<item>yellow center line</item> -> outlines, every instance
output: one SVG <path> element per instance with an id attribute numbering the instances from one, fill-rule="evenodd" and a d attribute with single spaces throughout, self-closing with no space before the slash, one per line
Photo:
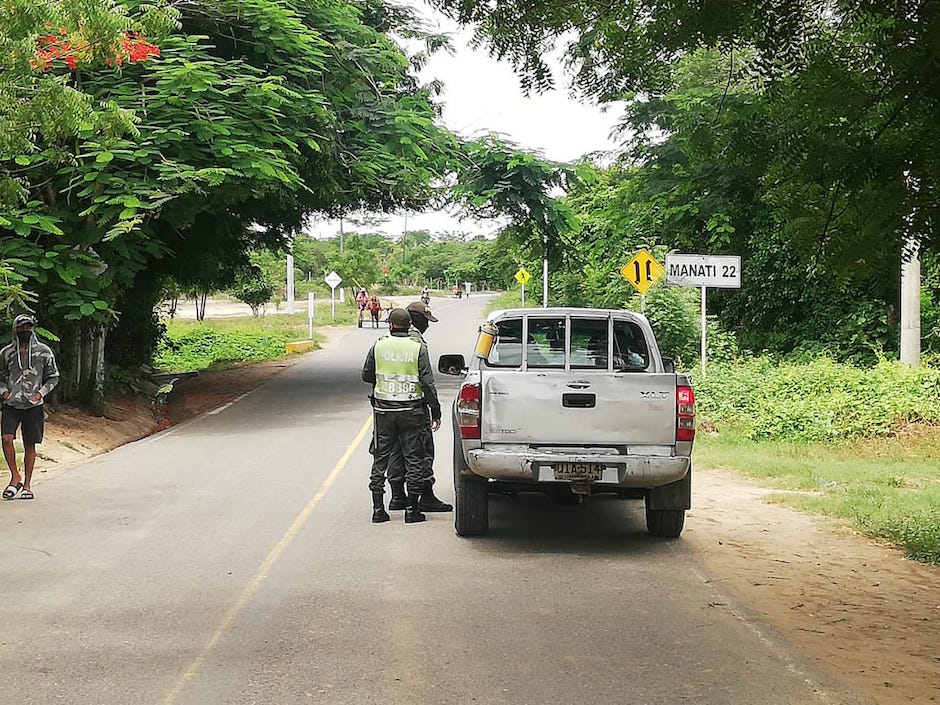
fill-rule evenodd
<path id="1" fill-rule="evenodd" d="M 198 655 L 182 674 L 173 689 L 163 701 L 163 705 L 173 705 L 185 686 L 196 674 L 208 656 L 217 645 L 225 632 L 254 595 L 272 568 L 306 523 L 315 507 L 323 498 L 335 482 L 339 474 L 371 428 L 372 418 L 371 413 L 347 450 L 337 463 L 314 496 L 297 516 L 282 538 L 271 550 L 264 561 L 244 589 L 236 602 L 229 610 L 216 630 Z"/>

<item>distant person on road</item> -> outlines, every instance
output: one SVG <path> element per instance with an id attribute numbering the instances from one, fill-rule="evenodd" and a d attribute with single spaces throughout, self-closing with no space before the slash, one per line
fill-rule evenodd
<path id="1" fill-rule="evenodd" d="M 358 293 L 356 298 L 358 307 L 358 327 L 362 327 L 369 301 L 369 297 L 365 288 L 361 288 Z"/>
<path id="2" fill-rule="evenodd" d="M 372 295 L 369 301 L 368 308 L 370 312 L 373 328 L 379 328 L 379 320 L 382 308 L 378 296 Z"/>
<path id="3" fill-rule="evenodd" d="M 12 500 L 19 495 L 21 499 L 34 499 L 34 494 L 31 488 L 31 480 L 36 458 L 36 445 L 42 443 L 44 428 L 44 399 L 55 387 L 59 379 L 59 373 L 54 355 L 51 349 L 36 338 L 34 331 L 35 319 L 26 313 L 16 317 L 13 326 L 13 342 L 0 350 L 0 392 L 3 402 L 0 422 L 4 457 L 11 474 L 10 482 L 2 494 L 3 499 Z M 17 464 L 14 443 L 16 432 L 21 427 L 24 450 L 24 471 L 21 477 Z"/>
<path id="4" fill-rule="evenodd" d="M 418 505 L 425 484 L 429 479 L 430 467 L 426 461 L 425 429 L 438 430 L 441 422 L 441 410 L 427 346 L 409 334 L 411 316 L 405 309 L 395 308 L 389 312 L 389 334 L 380 338 L 369 351 L 362 370 L 362 380 L 373 385 L 372 399 L 374 436 L 374 456 L 369 486 L 373 500 L 372 523 L 388 522 L 390 518 L 384 507 L 384 492 L 389 459 L 396 446 L 400 445 L 404 459 L 407 490 L 407 506 L 404 516 L 405 523 L 423 522 L 426 518 Z"/>
<path id="5" fill-rule="evenodd" d="M 423 486 L 418 505 L 419 509 L 424 512 L 449 512 L 453 510 L 452 505 L 444 502 L 433 494 L 433 465 L 435 454 L 434 441 L 430 423 L 424 427 L 424 461 L 427 466 L 427 479 Z M 407 508 L 407 499 L 405 491 L 405 463 L 400 443 L 393 449 L 388 462 L 387 475 L 391 492 L 391 498 L 388 506 L 389 510 L 401 510 Z M 420 301 L 409 304 L 406 308 L 411 318 L 410 336 L 427 346 L 423 335 L 428 329 L 430 322 L 438 322 L 437 318 L 433 316 L 430 307 Z"/>
<path id="6" fill-rule="evenodd" d="M 428 286 L 424 286 L 422 290 L 421 296 L 421 300 L 426 304 L 430 304 L 430 290 Z"/>

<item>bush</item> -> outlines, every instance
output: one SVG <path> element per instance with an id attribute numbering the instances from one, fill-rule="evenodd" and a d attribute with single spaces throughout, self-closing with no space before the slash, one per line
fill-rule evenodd
<path id="1" fill-rule="evenodd" d="M 832 441 L 853 438 L 890 435 L 911 422 L 940 423 L 940 369 L 923 367 L 915 369 L 897 362 L 882 361 L 867 369 L 822 358 L 806 363 L 778 362 L 767 357 L 757 357 L 736 362 L 710 365 L 706 379 L 696 381 L 697 406 L 702 419 L 715 424 L 728 424 L 741 428 L 750 439 Z"/>
<path id="2" fill-rule="evenodd" d="M 231 293 L 237 299 L 250 306 L 253 315 L 257 316 L 261 307 L 271 301 L 275 291 L 275 286 L 269 277 L 257 266 L 253 266 L 239 273 Z"/>
<path id="3" fill-rule="evenodd" d="M 160 343 L 153 360 L 155 368 L 177 372 L 184 372 L 204 369 L 226 363 L 271 359 L 283 356 L 286 342 L 292 337 L 286 332 L 272 330 L 262 335 L 248 330 L 222 330 L 199 326 L 170 330 Z"/>

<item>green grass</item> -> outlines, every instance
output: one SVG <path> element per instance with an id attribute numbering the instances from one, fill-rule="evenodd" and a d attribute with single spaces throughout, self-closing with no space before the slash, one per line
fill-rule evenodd
<path id="1" fill-rule="evenodd" d="M 927 563 L 940 563 L 940 427 L 913 427 L 905 434 L 892 437 L 858 440 L 839 444 L 780 441 L 753 441 L 743 430 L 725 430 L 716 434 L 701 432 L 697 435 L 694 456 L 696 465 L 706 468 L 724 468 L 756 479 L 766 486 L 781 490 L 772 500 L 802 510 L 848 520 L 869 536 L 887 540 L 903 548 L 910 558 Z"/>
<path id="2" fill-rule="evenodd" d="M 245 362 L 278 359 L 286 356 L 285 347 L 286 342 L 308 339 L 308 320 L 306 312 L 289 315 L 281 314 L 252 317 L 213 318 L 201 322 L 178 319 L 168 322 L 166 335 L 160 343 L 152 364 L 158 369 L 177 372 L 223 369 Z M 318 339 L 316 332 L 318 325 L 355 325 L 358 313 L 353 303 L 336 304 L 336 317 L 331 319 L 329 305 L 316 307 L 314 321 L 314 339 Z"/>
<path id="3" fill-rule="evenodd" d="M 495 310 L 518 308 L 522 308 L 521 295 L 521 291 L 518 287 L 501 293 L 490 301 L 484 309 L 484 316 Z M 541 305 L 540 293 L 527 290 L 526 295 L 526 308 L 535 308 Z"/>

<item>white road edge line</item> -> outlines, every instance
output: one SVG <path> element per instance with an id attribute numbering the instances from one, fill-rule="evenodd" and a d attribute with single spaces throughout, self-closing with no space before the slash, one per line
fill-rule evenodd
<path id="1" fill-rule="evenodd" d="M 309 519 L 314 509 L 330 489 L 356 449 L 373 426 L 371 413 L 343 455 L 338 461 L 317 492 L 297 516 L 282 538 L 271 550 L 255 574 L 243 590 L 237 601 L 228 611 L 220 624 L 198 655 L 182 674 L 173 689 L 163 701 L 161 705 L 173 705 L 186 685 L 196 674 L 209 655 L 220 641 L 223 635 L 254 595 L 275 564 Z"/>
<path id="2" fill-rule="evenodd" d="M 250 394 L 256 390 L 252 389 L 242 394 L 231 401 L 207 413 L 207 415 L 216 415 L 240 401 Z"/>

